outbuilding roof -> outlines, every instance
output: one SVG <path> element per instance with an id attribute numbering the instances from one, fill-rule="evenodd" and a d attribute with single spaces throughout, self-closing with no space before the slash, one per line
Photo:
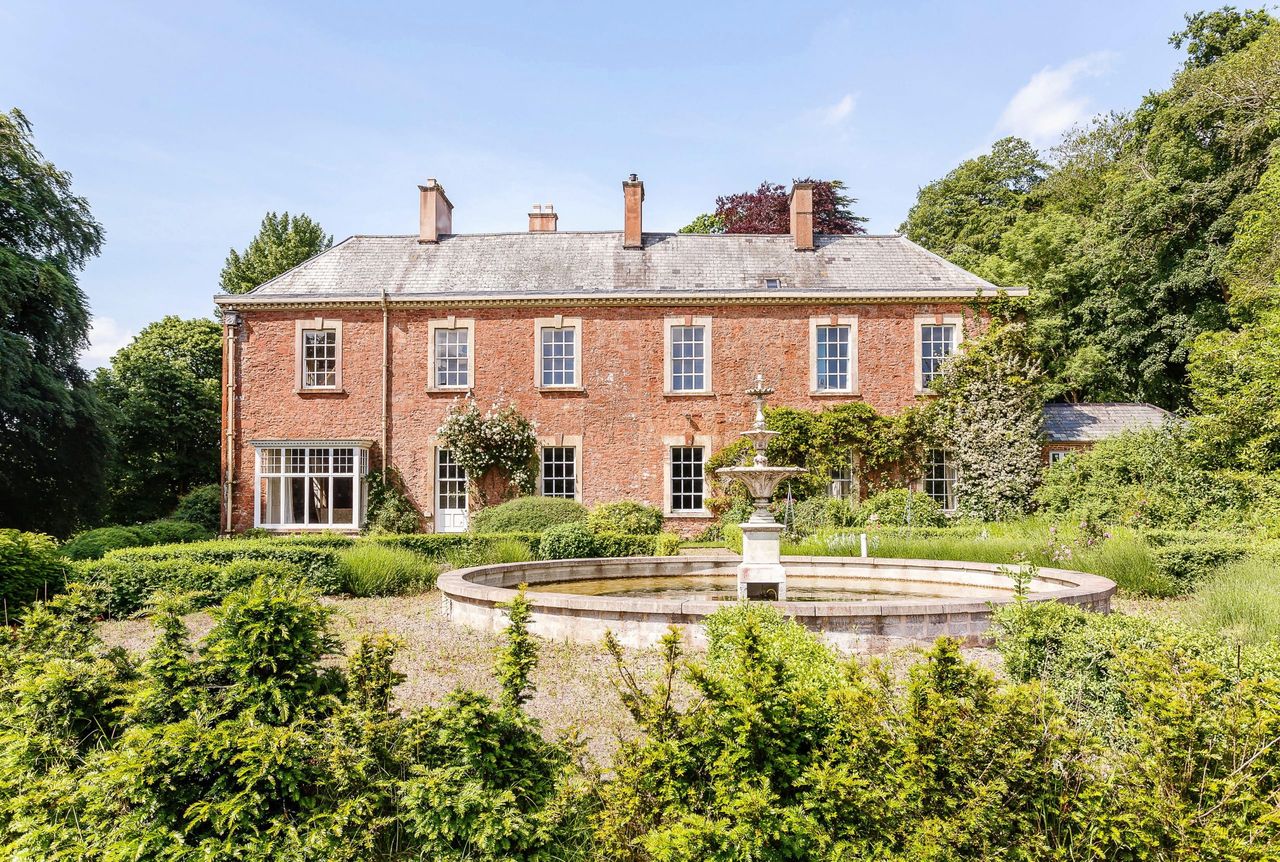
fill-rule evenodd
<path id="1" fill-rule="evenodd" d="M 1044 406 L 1044 432 L 1048 442 L 1069 443 L 1095 442 L 1131 430 L 1141 430 L 1160 426 L 1174 418 L 1172 413 L 1153 405 L 1144 403 L 1051 403 Z"/>
<path id="2" fill-rule="evenodd" d="M 644 233 L 642 249 L 625 249 L 622 231 L 445 235 L 436 243 L 420 243 L 418 236 L 353 236 L 248 293 L 216 298 L 225 307 L 300 303 L 380 301 L 384 291 L 390 301 L 435 301 L 572 299 L 583 301 L 719 301 L 815 297 L 858 301 L 992 297 L 1001 289 L 898 235 L 868 236 L 819 235 L 813 251 L 795 251 L 791 235 L 713 235 Z M 1008 288 L 1008 295 L 1025 295 L 1026 288 Z"/>

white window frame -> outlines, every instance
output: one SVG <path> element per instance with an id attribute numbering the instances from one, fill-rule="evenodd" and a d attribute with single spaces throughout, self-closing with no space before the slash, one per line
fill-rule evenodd
<path id="1" fill-rule="evenodd" d="M 341 392 L 343 388 L 343 342 L 342 321 L 317 317 L 312 319 L 295 321 L 295 391 L 299 393 L 328 392 Z M 331 386 L 307 386 L 306 379 L 305 344 L 306 332 L 333 331 L 335 340 L 335 383 Z"/>
<path id="2" fill-rule="evenodd" d="M 429 362 L 428 391 L 451 392 L 464 392 L 473 388 L 475 384 L 477 361 L 475 345 L 475 320 L 470 318 L 459 318 L 450 316 L 443 319 L 431 320 L 428 324 L 428 348 Z M 439 370 L 437 364 L 437 350 L 436 346 L 437 332 L 442 330 L 449 331 L 461 330 L 466 332 L 465 342 L 467 351 L 467 378 L 465 383 L 446 385 L 437 385 Z"/>
<path id="3" fill-rule="evenodd" d="M 959 351 L 964 338 L 963 315 L 956 314 L 950 315 L 928 314 L 930 315 L 916 315 L 914 319 L 914 385 L 916 394 L 928 394 L 932 390 L 924 380 L 923 359 L 923 331 L 925 326 L 953 326 L 954 338 L 949 356 L 955 356 Z"/>
<path id="4" fill-rule="evenodd" d="M 367 476 L 369 469 L 369 443 L 364 441 L 295 440 L 291 441 L 251 441 L 254 451 L 254 528 L 285 532 L 334 530 L 357 531 L 362 527 L 367 507 Z M 283 509 L 284 479 L 300 479 L 304 480 L 303 508 L 301 520 L 265 523 L 263 509 L 264 481 L 280 480 L 281 505 Z M 352 478 L 352 523 L 334 522 L 333 493 L 333 479 Z M 324 480 L 329 502 L 327 522 L 308 524 L 312 497 L 311 481 Z M 335 451 L 351 451 L 352 472 L 334 471 Z M 313 452 L 325 452 L 326 470 L 313 470 Z M 287 450 L 302 451 L 304 460 L 301 469 L 294 469 Z M 263 466 L 272 463 L 269 451 L 278 451 L 277 470 L 266 470 Z"/>
<path id="5" fill-rule="evenodd" d="M 544 496 L 544 465 L 543 458 L 545 449 L 552 448 L 572 449 L 574 454 L 573 466 L 574 472 L 574 494 L 571 498 L 557 496 L 556 499 L 572 499 L 581 503 L 583 493 L 582 470 L 582 437 L 578 435 L 560 435 L 556 436 L 542 436 L 538 437 L 539 451 L 539 468 L 537 490 L 538 496 Z"/>
<path id="6" fill-rule="evenodd" d="M 549 318 L 535 318 L 534 323 L 534 386 L 537 391 L 583 391 L 582 344 L 582 318 L 557 315 Z M 543 382 L 543 330 L 572 330 L 574 334 L 574 348 L 572 356 L 574 371 L 574 377 L 572 383 L 558 384 L 548 384 Z"/>
<path id="7" fill-rule="evenodd" d="M 664 319 L 664 356 L 663 360 L 664 376 L 664 396 L 703 396 L 713 394 L 713 337 L 712 318 L 708 316 L 669 316 Z M 703 327 L 703 387 L 696 389 L 683 389 L 678 391 L 673 388 L 673 330 L 678 327 Z"/>
<path id="8" fill-rule="evenodd" d="M 832 466 L 829 489 L 829 496 L 835 499 L 845 499 L 850 500 L 856 505 L 861 497 L 861 478 L 853 451 L 849 450 L 847 458 Z M 847 472 L 847 479 L 837 473 Z M 847 484 L 848 488 L 841 487 Z"/>
<path id="9" fill-rule="evenodd" d="M 663 437 L 662 441 L 664 448 L 664 471 L 662 493 L 662 509 L 665 517 L 688 518 L 710 518 L 715 516 L 705 508 L 710 488 L 706 473 L 706 464 L 713 451 L 712 438 L 708 435 L 672 435 Z M 702 508 L 694 510 L 677 510 L 672 507 L 674 470 L 673 465 L 673 450 L 679 448 L 701 448 L 703 469 L 702 488 Z"/>
<path id="10" fill-rule="evenodd" d="M 809 343 L 810 347 L 809 376 L 809 393 L 814 396 L 841 395 L 850 396 L 859 394 L 858 367 L 858 316 L 814 316 L 809 319 Z M 818 332 L 820 327 L 846 327 L 849 331 L 848 383 L 843 389 L 819 388 L 818 349 Z"/>
<path id="11" fill-rule="evenodd" d="M 1048 462 L 1050 466 L 1064 459 L 1070 455 L 1073 450 L 1066 448 L 1051 448 L 1048 452 Z"/>
<path id="12" fill-rule="evenodd" d="M 957 477 L 955 468 L 952 463 L 952 455 L 944 449 L 932 449 L 926 451 L 923 466 L 924 470 L 920 482 L 920 490 L 938 502 L 943 511 L 947 513 L 954 513 L 958 503 L 955 488 Z M 943 482 L 944 490 L 941 501 L 931 487 L 931 483 Z M 935 456 L 941 456 L 942 477 L 938 478 L 930 474 L 940 465 Z"/>

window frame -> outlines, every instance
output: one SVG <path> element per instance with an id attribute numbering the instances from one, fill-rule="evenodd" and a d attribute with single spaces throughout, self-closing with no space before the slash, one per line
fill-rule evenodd
<path id="1" fill-rule="evenodd" d="M 913 359 L 914 375 L 914 388 L 917 395 L 931 394 L 932 390 L 928 382 L 924 381 L 923 356 L 924 341 L 923 332 L 925 326 L 953 326 L 954 337 L 948 357 L 954 356 L 960 351 L 964 338 L 964 320 L 961 314 L 927 314 L 925 315 L 916 315 L 914 319 L 914 355 Z"/>
<path id="2" fill-rule="evenodd" d="M 714 394 L 713 383 L 713 335 L 712 318 L 708 316 L 667 316 L 664 321 L 663 392 L 664 396 L 705 396 Z M 675 390 L 673 386 L 674 360 L 673 355 L 673 330 L 678 327 L 701 327 L 703 331 L 703 387 L 696 389 L 687 389 Z"/>
<path id="3" fill-rule="evenodd" d="M 474 388 L 476 376 L 477 362 L 475 335 L 475 320 L 471 318 L 458 318 L 451 315 L 447 318 L 431 320 L 428 324 L 428 345 L 429 367 L 427 390 L 433 392 L 465 392 Z M 467 381 L 463 384 L 441 385 L 437 383 L 439 371 L 436 343 L 437 333 L 441 331 L 459 331 L 466 331 L 467 367 Z"/>
<path id="4" fill-rule="evenodd" d="M 854 315 L 839 316 L 830 315 L 809 317 L 809 392 L 811 396 L 855 396 L 861 393 L 858 378 L 858 317 Z M 849 331 L 848 383 L 844 389 L 819 389 L 818 330 L 824 327 L 846 327 Z"/>
<path id="5" fill-rule="evenodd" d="M 707 474 L 707 462 L 714 449 L 712 436 L 703 434 L 665 435 L 661 441 L 664 448 L 663 461 L 663 484 L 661 494 L 661 508 L 665 517 L 688 519 L 709 519 L 715 516 L 706 509 L 706 502 L 710 495 L 710 486 Z M 673 450 L 679 448 L 700 448 L 702 452 L 702 508 L 694 510 L 678 510 L 673 508 L 673 483 L 674 479 L 673 458 Z"/>
<path id="6" fill-rule="evenodd" d="M 558 435 L 556 436 L 542 436 L 538 437 L 539 455 L 539 468 L 537 490 L 538 496 L 548 497 L 554 499 L 571 499 L 581 503 L 583 490 L 582 473 L 582 437 L 577 435 Z M 571 449 L 573 453 L 574 494 L 570 497 L 545 494 L 545 449 Z"/>
<path id="7" fill-rule="evenodd" d="M 1047 453 L 1047 462 L 1049 467 L 1071 455 L 1073 450 L 1069 448 L 1050 448 Z"/>
<path id="8" fill-rule="evenodd" d="M 533 321 L 534 349 L 534 386 L 536 391 L 584 391 L 582 360 L 583 352 L 582 338 L 583 334 L 582 318 L 556 315 L 553 317 L 537 318 Z M 574 382 L 565 384 L 543 384 L 543 332 L 548 329 L 559 330 L 571 329 L 574 333 L 574 349 L 572 357 L 574 366 Z"/>
<path id="9" fill-rule="evenodd" d="M 325 393 L 339 393 L 343 391 L 343 321 L 318 317 L 310 319 L 295 320 L 295 365 L 294 386 L 296 394 Z M 334 334 L 334 384 L 330 386 L 306 386 L 307 376 L 305 350 L 306 333 L 311 332 L 324 332 L 331 330 Z"/>
<path id="10" fill-rule="evenodd" d="M 957 476 L 955 468 L 951 462 L 952 454 L 944 449 L 930 449 L 925 451 L 925 457 L 922 462 L 923 472 L 920 482 L 920 490 L 937 502 L 944 513 L 952 514 L 957 510 L 958 500 L 955 488 L 957 480 Z M 940 501 L 930 489 L 930 482 L 942 482 L 946 490 L 944 499 Z M 941 455 L 942 478 L 932 476 L 931 472 L 937 467 L 934 455 Z"/>
<path id="11" fill-rule="evenodd" d="M 342 530 L 355 532 L 360 529 L 367 511 L 367 478 L 369 470 L 371 444 L 364 441 L 338 440 L 275 440 L 271 441 L 251 441 L 254 451 L 254 527 L 277 532 Z M 264 481 L 280 480 L 281 509 L 285 492 L 285 479 L 302 479 L 304 484 L 302 520 L 264 523 Z M 352 521 L 348 523 L 334 521 L 334 479 L 352 478 Z M 327 521 L 311 523 L 309 517 L 313 495 L 309 491 L 314 479 L 326 478 Z M 335 453 L 341 450 L 349 451 L 351 455 L 351 472 L 334 470 Z M 299 450 L 304 454 L 302 471 L 290 469 L 288 450 Z M 264 453 L 278 450 L 278 470 L 264 470 Z M 323 472 L 312 469 L 313 452 L 324 451 L 327 467 Z"/>

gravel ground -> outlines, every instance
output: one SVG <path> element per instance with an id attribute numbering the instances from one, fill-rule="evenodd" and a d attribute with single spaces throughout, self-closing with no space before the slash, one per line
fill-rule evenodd
<path id="1" fill-rule="evenodd" d="M 323 599 L 336 610 L 334 628 L 347 647 L 362 633 L 386 631 L 403 639 L 406 645 L 397 656 L 396 668 L 408 677 L 396 691 L 398 705 L 405 709 L 440 702 L 454 689 L 466 688 L 497 696 L 498 690 L 492 672 L 495 651 L 501 644 L 500 637 L 451 625 L 440 613 L 440 594 L 434 591 L 420 596 L 368 599 Z M 526 709 L 542 721 L 549 735 L 577 732 L 587 741 L 588 749 L 598 760 L 607 756 L 619 737 L 632 732 L 631 720 L 620 703 L 614 684 L 616 673 L 612 657 L 600 646 L 543 641 L 535 678 L 536 692 Z M 103 623 L 99 631 L 105 643 L 137 653 L 145 652 L 156 638 L 155 628 L 145 618 Z M 652 678 L 661 664 L 656 650 L 628 650 L 626 658 L 629 668 L 642 678 Z M 907 648 L 884 655 L 899 674 L 920 658 L 920 650 Z M 988 649 L 967 649 L 967 658 L 998 672 L 1001 665 L 1000 654 Z M 195 641 L 208 632 L 212 622 L 207 613 L 195 613 L 185 619 Z"/>

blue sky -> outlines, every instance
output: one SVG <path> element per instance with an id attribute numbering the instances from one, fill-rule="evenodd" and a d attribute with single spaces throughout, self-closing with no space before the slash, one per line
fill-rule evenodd
<path id="1" fill-rule="evenodd" d="M 418 182 L 437 176 L 455 204 L 455 231 L 524 230 L 531 202 L 554 202 L 562 230 L 621 228 L 621 180 L 634 171 L 646 181 L 645 228 L 673 231 L 724 194 L 803 175 L 845 179 L 875 233 L 895 230 L 918 190 L 1003 134 L 1021 134 L 1039 145 L 1051 145 L 1064 128 L 1101 111 L 1132 108 L 1147 90 L 1164 88 L 1181 59 L 1165 40 L 1198 5 L 1150 0 L 1048 2 L 528 3 L 105 3 L 8 0 L 0 6 L 0 109 L 19 106 L 33 123 L 42 152 L 73 177 L 106 229 L 106 247 L 81 278 L 95 314 L 94 345 L 81 361 L 95 367 L 150 321 L 165 314 L 208 315 L 226 250 L 246 245 L 266 210 L 307 212 L 339 239 L 354 233 L 415 232 Z"/>

